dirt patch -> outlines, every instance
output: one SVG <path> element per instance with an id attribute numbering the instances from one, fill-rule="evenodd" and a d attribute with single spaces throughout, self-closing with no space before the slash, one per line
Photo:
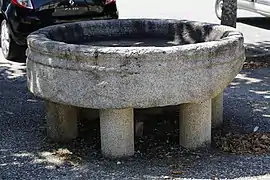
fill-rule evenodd
<path id="1" fill-rule="evenodd" d="M 270 67 L 270 53 L 268 53 L 268 51 L 261 52 L 261 51 L 256 50 L 248 48 L 246 48 L 246 59 L 243 66 L 243 69 L 255 69 L 259 68 Z"/>
<path id="2" fill-rule="evenodd" d="M 217 147 L 219 149 L 225 152 L 227 152 L 235 154 L 241 154 L 241 155 L 245 154 L 260 155 L 270 153 L 270 133 L 267 133 L 257 132 L 245 134 L 239 134 L 230 132 L 226 133 L 221 130 L 219 130 L 214 133 L 213 138 L 213 145 Z"/>

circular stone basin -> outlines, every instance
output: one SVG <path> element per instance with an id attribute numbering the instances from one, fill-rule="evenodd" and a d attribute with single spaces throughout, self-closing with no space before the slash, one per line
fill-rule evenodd
<path id="1" fill-rule="evenodd" d="M 100 109 L 102 152 L 106 154 L 116 156 L 133 155 L 134 143 L 125 143 L 134 137 L 130 130 L 134 128 L 130 123 L 133 119 L 133 108 L 139 108 L 158 107 L 183 104 L 180 111 L 181 116 L 180 129 L 180 144 L 187 147 L 196 147 L 211 140 L 211 119 L 220 119 L 221 105 L 213 106 L 213 104 L 222 104 L 222 93 L 224 89 L 231 82 L 241 69 L 245 58 L 245 52 L 243 44 L 243 36 L 233 28 L 219 25 L 183 20 L 146 19 L 121 19 L 117 20 L 104 20 L 70 23 L 47 27 L 39 30 L 28 36 L 27 65 L 28 88 L 34 94 L 51 102 L 78 107 Z M 197 127 L 191 126 L 192 122 L 198 123 Z M 115 142 L 117 138 L 122 140 Z M 117 136 L 116 131 L 120 131 Z M 121 137 L 125 134 L 125 138 Z"/>

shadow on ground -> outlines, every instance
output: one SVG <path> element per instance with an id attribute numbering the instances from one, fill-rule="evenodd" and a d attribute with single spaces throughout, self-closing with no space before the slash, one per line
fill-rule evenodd
<path id="1" fill-rule="evenodd" d="M 225 100 L 225 119 L 230 119 L 230 128 L 236 131 L 248 132 L 252 132 L 255 127 L 258 126 L 260 131 L 265 132 L 270 131 L 270 75 L 270 68 L 263 68 L 261 69 L 247 70 L 243 70 L 240 74 L 239 73 L 232 84 L 226 89 L 224 94 Z"/>
<path id="2" fill-rule="evenodd" d="M 89 125 L 85 131 L 81 131 L 79 138 L 69 144 L 56 144 L 49 141 L 46 137 L 43 106 L 41 101 L 30 94 L 26 87 L 25 64 L 6 61 L 0 61 L 0 170 L 0 179 L 158 179 L 187 178 L 207 179 L 214 178 L 231 178 L 263 176 L 270 172 L 270 156 L 266 155 L 249 156 L 243 155 L 235 155 L 223 153 L 213 148 L 190 151 L 178 147 L 177 111 L 169 115 L 148 117 L 152 120 L 146 126 L 147 133 L 141 138 L 136 138 L 136 153 L 133 158 L 122 160 L 110 160 L 102 158 L 99 148 L 98 137 L 98 121 L 89 122 L 83 125 Z M 224 91 L 226 128 L 230 131 L 249 132 L 253 130 L 254 126 L 259 126 L 259 131 L 269 131 L 270 125 L 270 91 L 269 68 L 251 70 L 243 70 L 229 87 Z"/>
<path id="3" fill-rule="evenodd" d="M 245 43 L 246 51 L 247 61 L 255 61 L 264 62 L 270 64 L 270 59 L 269 61 L 270 53 L 270 41 L 266 39 L 265 41 L 260 41 L 252 43 Z M 270 18 L 266 17 L 242 17 L 237 19 L 237 22 L 263 29 L 268 30 L 270 30 Z"/>

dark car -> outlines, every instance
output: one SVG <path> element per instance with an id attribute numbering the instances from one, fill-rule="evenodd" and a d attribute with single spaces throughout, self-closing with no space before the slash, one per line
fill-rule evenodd
<path id="1" fill-rule="evenodd" d="M 25 56 L 26 42 L 26 37 L 32 32 L 40 28 L 56 24 L 70 22 L 75 21 L 95 19 L 118 19 L 118 13 L 116 4 L 116 0 L 0 0 L 1 14 L 2 18 L 1 29 L 1 42 L 2 52 L 5 58 L 12 60 L 18 57 Z"/>

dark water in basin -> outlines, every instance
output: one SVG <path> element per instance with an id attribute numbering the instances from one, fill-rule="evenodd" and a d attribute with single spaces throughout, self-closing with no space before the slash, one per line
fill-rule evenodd
<path id="1" fill-rule="evenodd" d="M 181 41 L 177 39 L 172 40 L 168 39 L 154 38 L 147 38 L 143 37 L 145 38 L 127 39 L 105 39 L 97 40 L 89 42 L 83 43 L 85 45 L 101 46 L 106 47 L 160 47 L 175 46 L 182 45 L 185 43 L 181 43 Z"/>

